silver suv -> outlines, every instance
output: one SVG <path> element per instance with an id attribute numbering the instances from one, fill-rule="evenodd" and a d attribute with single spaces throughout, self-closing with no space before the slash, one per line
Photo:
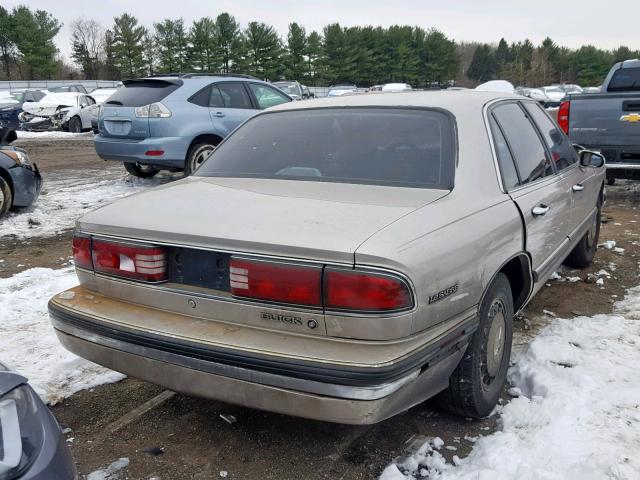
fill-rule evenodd
<path id="1" fill-rule="evenodd" d="M 254 116 L 220 144 L 194 176 L 105 206 L 80 219 L 74 241 L 74 258 L 80 285 L 50 300 L 50 315 L 59 339 L 70 350 L 89 360 L 177 391 L 276 412 L 341 423 L 374 423 L 399 413 L 436 394 L 447 409 L 469 417 L 484 417 L 493 410 L 506 377 L 510 354 L 514 313 L 522 309 L 563 261 L 575 267 L 587 267 L 596 252 L 603 198 L 604 158 L 590 151 L 577 151 L 537 102 L 515 95 L 473 91 L 455 91 L 348 96 L 284 104 Z"/>

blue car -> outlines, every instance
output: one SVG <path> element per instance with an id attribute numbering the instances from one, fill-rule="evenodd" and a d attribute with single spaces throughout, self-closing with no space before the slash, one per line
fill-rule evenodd
<path id="1" fill-rule="evenodd" d="M 18 116 L 22 111 L 22 104 L 28 102 L 38 102 L 45 96 L 44 92 L 37 90 L 20 90 L 22 91 L 0 92 L 0 123 L 4 128 L 13 129 L 17 129 L 19 126 L 19 121 Z"/>
<path id="2" fill-rule="evenodd" d="M 283 103 L 292 101 L 291 97 L 268 83 L 244 75 L 200 74 L 183 74 L 125 80 L 122 85 L 101 107 L 98 124 L 99 133 L 95 137 L 96 152 L 102 159 L 121 161 L 129 173 L 138 177 L 152 177 L 162 170 L 179 171 L 184 170 L 188 176 L 204 161 L 218 144 L 232 131 L 259 110 Z"/>
<path id="3" fill-rule="evenodd" d="M 76 468 L 66 441 L 58 424 L 47 407 L 28 384 L 27 379 L 16 373 L 10 371 L 0 362 L 0 480 L 73 480 L 77 478 Z"/>
<path id="4" fill-rule="evenodd" d="M 19 148 L 8 146 L 0 146 L 0 219 L 12 208 L 19 207 L 28 207 L 38 198 L 42 185 L 42 178 L 35 163 L 32 163 L 26 151 Z"/>

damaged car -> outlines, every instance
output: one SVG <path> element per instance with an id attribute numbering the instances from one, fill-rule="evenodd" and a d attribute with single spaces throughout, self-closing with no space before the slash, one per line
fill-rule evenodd
<path id="1" fill-rule="evenodd" d="M 63 92 L 59 93 L 49 93 L 39 101 L 23 105 L 23 111 L 19 116 L 22 129 L 29 131 L 39 131 L 62 130 L 77 133 L 91 129 L 91 109 L 97 102 L 89 95 L 76 92 Z"/>
<path id="2" fill-rule="evenodd" d="M 27 207 L 34 203 L 38 197 L 42 186 L 42 178 L 36 164 L 31 161 L 26 151 L 20 148 L 5 145 L 0 147 L 0 219 L 11 209 L 19 207 Z"/>

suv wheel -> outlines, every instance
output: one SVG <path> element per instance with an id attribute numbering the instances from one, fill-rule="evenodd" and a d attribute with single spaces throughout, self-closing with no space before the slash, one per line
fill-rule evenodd
<path id="1" fill-rule="evenodd" d="M 566 259 L 563 263 L 574 268 L 585 268 L 591 265 L 596 252 L 599 238 L 601 219 L 601 206 L 599 202 L 597 212 L 588 230 Z"/>
<path id="2" fill-rule="evenodd" d="M 462 359 L 450 377 L 448 389 L 438 395 L 437 400 L 441 407 L 455 414 L 475 418 L 481 418 L 489 415 L 496 405 L 506 378 L 511 351 L 513 328 L 513 302 L 510 284 L 506 276 L 499 272 L 491 285 L 480 307 L 479 325 L 468 346 Z"/>
<path id="3" fill-rule="evenodd" d="M 209 142 L 199 142 L 191 146 L 187 154 L 185 165 L 185 176 L 191 175 L 208 157 L 211 153 L 216 148 L 216 144 Z"/>
<path id="4" fill-rule="evenodd" d="M 0 219 L 8 212 L 11 207 L 13 199 L 12 198 L 12 193 L 10 188 L 6 181 L 0 176 Z"/>
<path id="5" fill-rule="evenodd" d="M 125 162 L 124 166 L 128 173 L 134 176 L 141 178 L 149 178 L 154 176 L 160 171 L 152 167 L 153 166 L 137 163 L 133 163 Z"/>
<path id="6" fill-rule="evenodd" d="M 69 132 L 76 133 L 81 133 L 82 131 L 82 123 L 79 117 L 75 116 L 69 120 L 68 127 Z"/>

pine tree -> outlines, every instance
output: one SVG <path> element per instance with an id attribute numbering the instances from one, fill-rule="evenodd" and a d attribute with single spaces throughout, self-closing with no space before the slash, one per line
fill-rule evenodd
<path id="1" fill-rule="evenodd" d="M 304 75 L 306 68 L 306 62 L 305 55 L 307 51 L 307 39 L 305 29 L 295 22 L 290 24 L 287 39 L 287 47 L 285 63 L 286 63 L 286 76 L 291 79 L 300 80 Z"/>
<path id="2" fill-rule="evenodd" d="M 199 20 L 194 21 L 189 33 L 189 60 L 194 69 L 204 72 L 218 72 L 220 63 L 220 56 L 216 48 L 216 24 L 210 17 L 205 17 Z"/>
<path id="3" fill-rule="evenodd" d="M 226 73 L 230 72 L 234 63 L 241 61 L 243 43 L 241 38 L 239 26 L 234 17 L 227 13 L 222 13 L 216 18 L 215 25 L 215 42 L 221 56 L 222 66 L 222 71 Z"/>
<path id="4" fill-rule="evenodd" d="M 115 65 L 123 77 L 130 78 L 137 77 L 144 74 L 145 68 L 145 60 L 143 54 L 143 48 L 142 41 L 147 29 L 137 24 L 138 20 L 134 17 L 126 13 L 114 19 L 113 36 L 114 60 Z"/>
<path id="5" fill-rule="evenodd" d="M 315 81 L 319 73 L 320 67 L 320 60 L 322 53 L 322 36 L 317 32 L 312 30 L 307 39 L 307 46 L 305 54 L 307 61 L 307 66 L 306 77 L 311 80 Z"/>
<path id="6" fill-rule="evenodd" d="M 267 80 L 268 79 L 277 78 L 282 71 L 279 60 L 281 49 L 281 45 L 277 33 L 274 28 L 263 23 L 259 22 L 250 22 L 245 31 L 247 62 L 248 72 L 259 78 Z"/>
<path id="7" fill-rule="evenodd" d="M 24 65 L 28 79 L 52 78 L 58 67 L 55 56 L 58 50 L 53 41 L 53 39 L 63 25 L 48 12 L 41 10 L 33 12 L 26 6 L 18 6 L 12 11 L 13 35 L 13 40 L 20 55 L 20 62 Z"/>

